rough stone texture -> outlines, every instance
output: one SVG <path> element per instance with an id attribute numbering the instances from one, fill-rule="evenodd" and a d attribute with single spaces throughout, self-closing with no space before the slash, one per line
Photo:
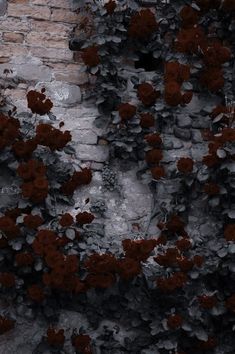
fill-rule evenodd
<path id="1" fill-rule="evenodd" d="M 174 128 L 174 133 L 176 137 L 182 139 L 182 140 L 186 141 L 190 140 L 191 136 L 191 131 L 190 129 L 186 129 L 180 128 L 176 126 Z"/>
<path id="2" fill-rule="evenodd" d="M 79 87 L 80 86 L 73 85 L 69 85 L 59 81 L 54 81 L 50 83 L 41 82 L 37 83 L 36 87 L 35 88 L 40 91 L 43 87 L 47 90 L 46 91 L 47 96 L 51 98 L 54 103 L 55 101 L 57 105 L 62 106 L 68 106 L 70 107 L 77 104 L 81 103 L 81 91 Z"/>

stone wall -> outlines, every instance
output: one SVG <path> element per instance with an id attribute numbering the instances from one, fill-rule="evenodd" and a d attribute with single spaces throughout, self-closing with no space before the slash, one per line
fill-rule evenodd
<path id="1" fill-rule="evenodd" d="M 147 186 L 143 186 L 136 178 L 135 174 L 136 166 L 130 172 L 120 172 L 119 167 L 115 167 L 118 176 L 118 181 L 123 193 L 108 192 L 101 188 L 102 182 L 101 171 L 104 162 L 109 159 L 109 149 L 104 140 L 99 138 L 103 131 L 94 126 L 94 121 L 98 114 L 94 106 L 83 101 L 84 88 L 90 79 L 87 74 L 79 72 L 80 64 L 79 53 L 69 50 L 69 40 L 73 31 L 79 22 L 79 16 L 73 9 L 73 0 L 11 0 L 1 1 L 0 14 L 0 32 L 1 36 L 0 53 L 0 79 L 5 87 L 2 93 L 6 98 L 7 105 L 2 109 L 9 110 L 14 104 L 19 112 L 28 111 L 26 96 L 27 91 L 31 89 L 40 89 L 45 86 L 47 96 L 51 98 L 54 104 L 52 112 L 57 118 L 54 124 L 58 127 L 60 121 L 65 122 L 64 129 L 71 130 L 76 151 L 76 157 L 83 165 L 90 165 L 94 171 L 94 180 L 89 190 L 77 192 L 77 204 L 84 198 L 89 196 L 93 202 L 99 199 L 106 201 L 108 211 L 103 222 L 107 232 L 107 237 L 115 237 L 119 234 L 125 234 L 131 231 L 133 223 L 137 220 L 147 220 L 151 205 L 151 195 Z M 133 199 L 139 195 L 139 201 L 133 203 Z"/>

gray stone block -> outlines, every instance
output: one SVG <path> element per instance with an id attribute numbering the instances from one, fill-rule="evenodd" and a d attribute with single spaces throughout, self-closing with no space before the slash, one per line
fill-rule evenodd
<path id="1" fill-rule="evenodd" d="M 191 139 L 191 130 L 189 129 L 183 129 L 176 126 L 174 128 L 174 133 L 176 137 L 181 139 L 187 141 Z"/>
<path id="2" fill-rule="evenodd" d="M 52 81 L 54 82 L 47 83 L 43 82 L 39 82 L 36 86 L 36 90 L 41 90 L 41 88 L 45 87 L 46 91 L 46 95 L 51 98 L 54 104 L 59 106 L 63 106 L 65 107 L 77 104 L 81 102 L 81 91 L 79 86 L 66 84 L 64 82 L 56 81 Z"/>
<path id="3" fill-rule="evenodd" d="M 77 144 L 74 146 L 76 150 L 76 155 L 79 160 L 89 161 L 102 162 L 106 161 L 108 158 L 109 154 L 109 150 L 108 146 L 99 146 L 89 145 Z"/>
<path id="4" fill-rule="evenodd" d="M 183 128 L 190 128 L 192 123 L 192 122 L 191 118 L 187 115 L 183 114 L 181 114 L 177 116 L 177 123 L 178 127 Z"/>

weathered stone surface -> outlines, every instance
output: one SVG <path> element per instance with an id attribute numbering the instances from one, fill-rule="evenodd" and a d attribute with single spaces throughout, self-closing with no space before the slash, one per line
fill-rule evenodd
<path id="1" fill-rule="evenodd" d="M 174 133 L 176 137 L 186 141 L 190 140 L 191 136 L 191 130 L 189 129 L 183 129 L 176 126 L 174 128 Z"/>
<path id="2" fill-rule="evenodd" d="M 178 127 L 183 128 L 190 128 L 192 123 L 192 122 L 191 118 L 187 115 L 183 114 L 179 114 L 176 119 Z"/>
<path id="3" fill-rule="evenodd" d="M 173 162 L 177 160 L 178 158 L 183 157 L 188 157 L 189 155 L 189 151 L 185 149 L 180 150 L 180 149 L 176 150 L 171 150 L 170 152 L 166 151 L 164 152 L 163 157 L 163 162 Z"/>
<path id="4" fill-rule="evenodd" d="M 192 120 L 192 127 L 195 128 L 209 128 L 210 126 L 211 119 L 208 117 L 193 117 Z"/>
<path id="5" fill-rule="evenodd" d="M 36 63 L 26 63 L 22 64 L 0 64 L 0 76 L 5 78 L 5 74 L 3 72 L 5 68 L 11 69 L 14 72 L 9 76 L 13 77 L 15 77 L 31 82 L 37 82 L 42 80 L 45 81 L 51 81 L 51 71 L 47 66 L 43 65 L 39 65 Z"/>
<path id="6" fill-rule="evenodd" d="M 97 137 L 96 133 L 89 129 L 75 129 L 77 130 L 72 130 L 72 134 L 73 140 L 80 144 L 85 144 L 92 145 L 97 144 Z"/>
<path id="7" fill-rule="evenodd" d="M 191 149 L 192 158 L 195 160 L 200 161 L 201 161 L 204 155 L 207 155 L 208 148 L 207 145 L 199 144 L 195 145 L 193 145 Z"/>
<path id="8" fill-rule="evenodd" d="M 109 153 L 109 148 L 106 146 L 101 146 L 97 145 L 97 146 L 92 145 L 78 144 L 76 143 L 74 147 L 75 147 L 76 151 L 76 155 L 79 160 L 89 161 L 102 162 L 106 161 L 108 159 Z"/>
<path id="9" fill-rule="evenodd" d="M 192 142 L 195 143 L 202 143 L 203 141 L 201 133 L 201 131 L 197 129 L 193 129 L 191 130 L 192 134 Z"/>
<path id="10" fill-rule="evenodd" d="M 77 104 L 81 102 L 81 91 L 79 87 L 80 86 L 73 85 L 69 85 L 58 81 L 54 81 L 50 83 L 39 82 L 36 86 L 36 89 L 41 90 L 41 88 L 45 87 L 47 96 L 51 96 L 50 97 L 53 101 L 55 105 L 62 106 L 69 106 Z"/>

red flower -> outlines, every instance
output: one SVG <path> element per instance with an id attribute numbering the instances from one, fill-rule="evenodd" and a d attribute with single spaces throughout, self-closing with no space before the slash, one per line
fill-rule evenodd
<path id="1" fill-rule="evenodd" d="M 24 252 L 26 253 L 21 252 L 23 253 L 18 253 L 15 257 L 16 262 L 18 266 L 25 266 L 30 265 L 34 262 L 34 258 L 32 254 L 30 253 Z"/>
<path id="2" fill-rule="evenodd" d="M 193 261 L 185 257 L 182 257 L 177 260 L 178 267 L 179 265 L 180 270 L 185 272 L 190 271 L 193 267 Z"/>
<path id="3" fill-rule="evenodd" d="M 117 6 L 115 1 L 113 0 L 109 0 L 109 2 L 104 5 L 104 6 L 106 10 L 109 15 L 113 14 L 114 11 L 116 7 Z"/>
<path id="4" fill-rule="evenodd" d="M 74 222 L 72 215 L 68 213 L 66 213 L 63 215 L 62 216 L 59 222 L 62 227 L 67 227 L 71 226 Z"/>
<path id="5" fill-rule="evenodd" d="M 74 335 L 71 337 L 72 343 L 76 351 L 86 354 L 92 354 L 91 346 L 91 339 L 89 335 L 81 334 L 79 335 Z"/>
<path id="6" fill-rule="evenodd" d="M 78 271 L 79 263 L 79 259 L 77 255 L 68 255 L 67 257 L 66 255 L 65 264 L 66 272 L 67 274 L 72 273 L 74 273 Z"/>
<path id="7" fill-rule="evenodd" d="M 126 239 L 122 241 L 122 245 L 125 252 L 125 257 L 134 259 L 138 261 L 146 261 L 150 254 L 152 252 L 156 245 L 156 241 L 155 239 L 143 240 L 136 240 Z"/>
<path id="8" fill-rule="evenodd" d="M 58 129 L 54 128 L 52 125 L 43 123 L 41 123 L 37 126 L 36 130 L 36 134 L 35 138 L 38 144 L 49 147 L 51 151 L 54 151 L 59 149 L 63 149 L 71 139 L 72 138 L 71 133 L 67 130 L 63 132 Z"/>
<path id="9" fill-rule="evenodd" d="M 104 289 L 110 287 L 114 284 L 116 280 L 115 275 L 114 275 L 111 273 L 103 273 L 99 274 L 88 274 L 85 279 L 86 284 L 91 287 L 98 288 L 102 288 Z"/>
<path id="10" fill-rule="evenodd" d="M 3 287 L 10 288 L 14 286 L 15 284 L 15 278 L 14 274 L 13 274 L 9 272 L 3 272 L 1 273 L 0 274 L 0 282 Z"/>
<path id="11" fill-rule="evenodd" d="M 49 345 L 56 347 L 60 347 L 64 345 L 65 338 L 64 334 L 64 330 L 62 329 L 57 330 L 57 331 L 53 328 L 49 328 L 47 331 L 47 338 L 46 338 Z"/>
<path id="12" fill-rule="evenodd" d="M 198 20 L 198 11 L 195 10 L 190 6 L 185 5 L 181 10 L 179 14 L 182 20 L 182 26 L 186 28 L 189 28 L 194 26 L 194 24 L 196 24 Z"/>
<path id="13" fill-rule="evenodd" d="M 181 251 L 187 251 L 190 247 L 191 249 L 192 244 L 191 244 L 190 240 L 189 240 L 185 238 L 182 238 L 178 240 L 175 243 L 176 247 Z"/>
<path id="14" fill-rule="evenodd" d="M 152 114 L 148 113 L 144 113 L 140 114 L 141 119 L 140 120 L 140 126 L 143 128 L 149 128 L 154 126 L 155 122 L 154 116 Z"/>
<path id="15" fill-rule="evenodd" d="M 95 253 L 90 256 L 89 257 L 84 263 L 84 265 L 88 270 L 89 272 L 94 273 L 112 273 L 116 272 L 117 268 L 117 261 L 115 257 L 113 255 L 109 254 L 99 254 Z"/>
<path id="16" fill-rule="evenodd" d="M 230 12 L 235 11 L 235 4 L 233 0 L 224 0 L 222 3 L 222 10 Z"/>
<path id="17" fill-rule="evenodd" d="M 15 322 L 14 321 L 2 316 L 0 316 L 0 334 L 3 334 L 9 331 L 14 328 L 15 324 Z"/>
<path id="18" fill-rule="evenodd" d="M 166 251 L 166 253 L 162 255 L 161 254 L 155 257 L 154 258 L 154 259 L 159 265 L 167 267 L 172 267 L 176 264 L 177 260 L 180 256 L 178 249 L 174 248 L 168 248 Z"/>
<path id="19" fill-rule="evenodd" d="M 38 92 L 34 90 L 32 90 L 27 93 L 28 108 L 30 108 L 32 112 L 32 113 L 36 113 L 40 115 L 48 114 L 53 106 L 53 103 L 49 100 L 51 99 L 46 99 L 46 98 L 45 94 Z"/>
<path id="20" fill-rule="evenodd" d="M 190 76 L 190 67 L 187 65 L 181 64 L 177 62 L 166 62 L 165 65 L 165 82 L 170 82 L 174 81 L 178 83 L 180 85 L 185 81 L 189 80 Z"/>
<path id="21" fill-rule="evenodd" d="M 205 184 L 203 189 L 205 193 L 206 193 L 211 196 L 218 194 L 219 194 L 220 190 L 220 188 L 218 184 L 211 182 Z"/>
<path id="22" fill-rule="evenodd" d="M 204 262 L 204 257 L 203 257 L 199 255 L 195 255 L 193 258 L 193 260 L 194 264 L 198 267 L 201 267 Z"/>
<path id="23" fill-rule="evenodd" d="M 155 179 L 159 179 L 165 177 L 166 174 L 165 173 L 164 167 L 162 166 L 156 166 L 152 168 L 151 169 L 151 173 L 153 178 Z"/>
<path id="24" fill-rule="evenodd" d="M 37 144 L 36 139 L 29 139 L 31 140 L 23 141 L 19 141 L 15 142 L 12 146 L 12 149 L 14 153 L 17 157 L 24 158 L 30 158 L 32 154 L 37 147 Z"/>
<path id="25" fill-rule="evenodd" d="M 177 82 L 173 81 L 169 82 L 167 82 L 165 86 L 165 91 L 164 98 L 166 103 L 171 106 L 176 106 L 181 103 L 182 97 L 182 95 L 180 91 L 180 86 Z"/>
<path id="26" fill-rule="evenodd" d="M 201 48 L 205 48 L 207 45 L 207 39 L 202 28 L 198 26 L 190 28 L 185 29 L 184 27 L 178 34 L 177 39 L 175 46 L 176 50 L 180 52 L 184 53 L 193 54 L 191 53 L 197 54 L 199 49 Z"/>
<path id="27" fill-rule="evenodd" d="M 208 167 L 212 167 L 216 166 L 219 162 L 219 158 L 214 154 L 208 154 L 210 155 L 203 156 L 203 158 L 202 162 Z"/>
<path id="28" fill-rule="evenodd" d="M 186 274 L 181 272 L 176 272 L 168 278 L 164 278 L 162 277 L 157 278 L 157 285 L 161 291 L 162 290 L 164 292 L 171 292 L 176 290 L 177 289 L 182 287 L 186 284 L 187 280 L 188 279 Z"/>
<path id="29" fill-rule="evenodd" d="M 183 157 L 179 159 L 177 163 L 177 167 L 179 171 L 185 174 L 189 173 L 193 171 L 193 167 L 194 163 L 192 159 L 190 158 L 183 158 Z"/>
<path id="30" fill-rule="evenodd" d="M 229 297 L 226 301 L 226 308 L 235 313 L 235 294 L 233 294 L 233 295 Z"/>
<path id="31" fill-rule="evenodd" d="M 43 219 L 38 215 L 33 215 L 31 214 L 24 217 L 24 222 L 25 226 L 26 226 L 31 229 L 36 229 L 41 225 L 43 224 Z"/>
<path id="32" fill-rule="evenodd" d="M 182 326 L 183 322 L 183 318 L 179 315 L 176 314 L 169 316 L 167 320 L 167 324 L 170 329 L 174 329 L 173 330 L 178 328 Z"/>
<path id="33" fill-rule="evenodd" d="M 98 52 L 98 47 L 93 45 L 93 46 L 83 49 L 81 56 L 82 59 L 86 66 L 87 65 L 89 67 L 93 67 L 98 65 L 100 62 L 100 58 Z"/>
<path id="34" fill-rule="evenodd" d="M 182 99 L 182 103 L 185 104 L 189 104 L 191 101 L 193 96 L 193 92 L 191 91 L 187 91 L 187 92 L 183 94 Z"/>
<path id="35" fill-rule="evenodd" d="M 118 272 L 121 278 L 127 280 L 131 279 L 141 273 L 141 267 L 139 262 L 131 258 L 125 258 L 118 261 Z"/>
<path id="36" fill-rule="evenodd" d="M 125 121 L 130 119 L 133 118 L 136 113 L 136 107 L 134 105 L 127 103 L 122 103 L 118 108 L 119 114 L 122 120 Z"/>
<path id="37" fill-rule="evenodd" d="M 235 242 L 235 224 L 229 224 L 225 226 L 224 232 L 224 236 L 227 241 L 230 241 Z"/>
<path id="38" fill-rule="evenodd" d="M 156 22 L 155 15 L 149 10 L 151 9 L 142 9 L 131 17 L 129 29 L 128 28 L 128 33 L 131 38 L 137 38 L 135 39 L 145 40 L 149 38 L 157 29 L 158 27 L 158 23 Z"/>
<path id="39" fill-rule="evenodd" d="M 151 84 L 147 83 L 143 83 L 139 85 L 137 91 L 137 95 L 141 102 L 146 106 L 152 106 L 156 101 L 156 100 L 160 95 L 160 93 L 155 90 Z"/>
<path id="40" fill-rule="evenodd" d="M 40 303 L 44 300 L 44 293 L 42 289 L 37 285 L 33 285 L 28 288 L 28 296 L 34 301 Z"/>
<path id="41" fill-rule="evenodd" d="M 5 233 L 6 236 L 8 240 L 14 239 L 20 235 L 20 229 L 11 218 L 6 216 L 2 216 L 1 218 L 0 216 L 0 230 Z"/>
<path id="42" fill-rule="evenodd" d="M 17 171 L 18 175 L 23 179 L 26 180 L 30 180 L 35 178 L 44 176 L 46 172 L 46 167 L 41 161 L 32 159 L 27 162 L 28 163 L 23 163 L 18 166 Z"/>
<path id="43" fill-rule="evenodd" d="M 145 136 L 144 138 L 147 142 L 149 145 L 154 147 L 154 146 L 162 144 L 162 140 L 159 134 L 155 133 L 154 134 L 150 134 Z"/>
<path id="44" fill-rule="evenodd" d="M 94 219 L 95 218 L 93 214 L 90 213 L 85 211 L 85 212 L 78 213 L 76 216 L 76 220 L 79 225 L 90 224 Z"/>
<path id="45" fill-rule="evenodd" d="M 216 338 L 209 336 L 207 341 L 199 341 L 199 348 L 203 350 L 210 350 L 216 347 L 218 343 Z"/>
<path id="46" fill-rule="evenodd" d="M 153 149 L 149 151 L 148 151 L 145 156 L 145 159 L 148 164 L 154 164 L 159 163 L 162 158 L 163 158 L 163 154 L 161 150 L 159 149 Z"/>
<path id="47" fill-rule="evenodd" d="M 235 128 L 224 128 L 222 131 L 222 139 L 221 139 L 224 143 L 227 142 L 234 142 L 235 140 Z"/>
<path id="48" fill-rule="evenodd" d="M 169 221 L 167 222 L 166 226 L 169 231 L 178 233 L 182 234 L 182 232 L 184 229 L 185 224 L 183 220 L 177 215 L 172 215 Z"/>
<path id="49" fill-rule="evenodd" d="M 206 66 L 211 67 L 218 67 L 218 68 L 227 61 L 229 61 L 231 57 L 231 52 L 229 48 L 223 47 L 220 41 L 216 40 L 204 50 L 204 56 L 203 60 Z"/>
<path id="50" fill-rule="evenodd" d="M 213 93 L 215 93 L 221 89 L 224 85 L 224 81 L 223 72 L 221 68 L 207 67 L 204 71 L 203 70 L 199 79 L 200 82 L 202 86 L 206 87 L 210 91 Z"/>
<path id="51" fill-rule="evenodd" d="M 202 295 L 198 297 L 199 302 L 202 308 L 203 307 L 205 309 L 210 309 L 217 305 L 218 300 L 217 300 L 216 296 L 213 295 L 213 296 Z"/>

